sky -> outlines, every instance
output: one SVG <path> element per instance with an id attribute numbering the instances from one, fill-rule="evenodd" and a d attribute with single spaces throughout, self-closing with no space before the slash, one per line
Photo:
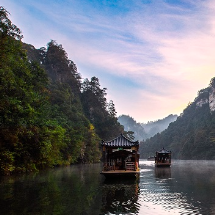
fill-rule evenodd
<path id="1" fill-rule="evenodd" d="M 118 116 L 123 114 L 131 116 L 138 122 L 146 122 L 161 119 L 171 114 L 180 115 L 187 106 L 189 102 L 193 102 L 199 90 L 207 88 L 215 73 L 215 0 L 18 0 L 1 0 L 1 4 L 10 14 L 11 21 L 20 28 L 24 37 L 22 41 L 34 45 L 35 48 L 46 47 L 47 43 L 53 40 L 62 45 L 69 57 L 76 65 L 83 79 L 95 76 L 99 79 L 102 88 L 107 88 L 107 101 L 113 100 Z"/>

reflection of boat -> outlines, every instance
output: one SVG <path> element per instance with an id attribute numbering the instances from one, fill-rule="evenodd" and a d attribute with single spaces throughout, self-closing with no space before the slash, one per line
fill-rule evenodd
<path id="1" fill-rule="evenodd" d="M 104 141 L 101 143 L 103 152 L 103 169 L 101 173 L 102 174 L 106 177 L 122 176 L 129 177 L 136 177 L 140 174 L 139 165 L 139 155 L 138 151 L 139 147 L 139 142 L 137 141 L 134 142 L 128 139 L 124 136 L 121 134 L 120 136 L 110 141 Z"/>
<path id="2" fill-rule="evenodd" d="M 149 161 L 155 161 L 155 157 L 154 156 L 150 156 L 146 159 Z"/>
<path id="3" fill-rule="evenodd" d="M 171 164 L 171 151 L 165 150 L 164 148 L 161 150 L 156 152 L 155 161 L 155 165 L 159 167 L 165 166 L 169 167 Z"/>
<path id="4" fill-rule="evenodd" d="M 165 179 L 171 178 L 171 168 L 161 168 L 155 167 L 155 176 L 156 178 Z"/>
<path id="5" fill-rule="evenodd" d="M 101 188 L 102 198 L 102 205 L 101 210 L 102 214 L 138 214 L 139 210 L 138 200 L 139 190 L 139 183 L 135 181 L 131 180 L 105 180 Z"/>

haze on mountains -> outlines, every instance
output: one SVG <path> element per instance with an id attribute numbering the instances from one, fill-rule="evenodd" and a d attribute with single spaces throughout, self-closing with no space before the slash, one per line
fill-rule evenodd
<path id="1" fill-rule="evenodd" d="M 170 115 L 162 119 L 156 120 L 157 121 L 152 121 L 145 123 L 137 123 L 133 118 L 128 115 L 122 115 L 118 117 L 118 122 L 122 125 L 124 126 L 125 131 L 130 131 L 134 132 L 133 134 L 136 140 L 142 141 L 155 135 L 156 134 L 161 132 L 167 128 L 170 123 L 175 121 L 177 119 L 177 115 L 174 115 L 170 114 Z"/>
<path id="2" fill-rule="evenodd" d="M 189 103 L 182 113 L 175 122 L 170 123 L 168 128 L 162 132 L 157 134 L 149 139 L 145 140 L 141 145 L 140 149 L 141 157 L 146 158 L 151 155 L 155 155 L 155 151 L 159 150 L 164 147 L 167 149 L 172 151 L 172 157 L 175 159 L 215 159 L 215 77 L 212 78 L 208 87 L 199 91 L 197 96 L 193 102 Z"/>

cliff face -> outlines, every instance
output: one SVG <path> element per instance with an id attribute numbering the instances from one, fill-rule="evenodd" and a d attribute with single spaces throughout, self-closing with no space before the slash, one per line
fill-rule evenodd
<path id="1" fill-rule="evenodd" d="M 215 88 L 212 86 L 209 92 L 209 107 L 211 112 L 215 111 Z"/>
<path id="2" fill-rule="evenodd" d="M 205 89 L 201 90 L 200 89 L 198 96 L 194 101 L 196 103 L 196 107 L 199 108 L 203 106 L 204 105 L 209 105 L 210 112 L 214 112 L 215 110 L 215 87 L 213 86 L 211 86 Z"/>
<path id="3" fill-rule="evenodd" d="M 198 107 L 202 107 L 204 104 L 208 104 L 209 102 L 210 101 L 206 98 L 204 99 L 202 99 L 196 102 L 196 106 Z"/>

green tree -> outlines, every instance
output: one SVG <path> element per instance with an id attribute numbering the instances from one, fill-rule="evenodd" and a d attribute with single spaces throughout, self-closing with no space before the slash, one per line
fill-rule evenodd
<path id="1" fill-rule="evenodd" d="M 21 32 L 8 18 L 9 13 L 1 6 L 0 11 L 1 20 L 0 25 L 0 47 L 0 88 L 1 92 L 0 97 L 0 172 L 4 174 L 9 174 L 14 171 L 29 171 L 36 170 L 43 167 L 52 165 L 57 162 L 51 160 L 50 158 L 55 151 L 59 156 L 54 158 L 58 161 L 60 156 L 59 153 L 59 145 L 63 145 L 62 141 L 63 141 L 62 135 L 65 131 L 58 126 L 51 126 L 47 124 L 46 115 L 46 109 L 50 107 L 48 102 L 49 96 L 47 86 L 47 77 L 43 69 L 35 62 L 29 62 L 24 51 L 23 52 L 21 40 L 22 38 Z"/>
<path id="2" fill-rule="evenodd" d="M 115 106 L 112 100 L 110 100 L 110 102 L 108 104 L 108 112 L 110 117 L 115 118 L 116 118 L 116 114 L 117 114 L 115 107 Z"/>
<path id="3" fill-rule="evenodd" d="M 87 79 L 85 79 L 82 85 L 82 94 L 81 94 L 83 109 L 85 114 L 90 121 L 95 127 L 95 130 L 101 139 L 105 139 L 106 140 L 111 139 L 117 136 L 123 132 L 123 128 L 117 120 L 116 115 L 115 107 L 113 101 L 112 101 L 108 104 L 105 95 L 106 97 L 106 88 L 101 89 L 99 81 L 99 79 L 95 77 L 92 77 L 90 81 Z"/>

